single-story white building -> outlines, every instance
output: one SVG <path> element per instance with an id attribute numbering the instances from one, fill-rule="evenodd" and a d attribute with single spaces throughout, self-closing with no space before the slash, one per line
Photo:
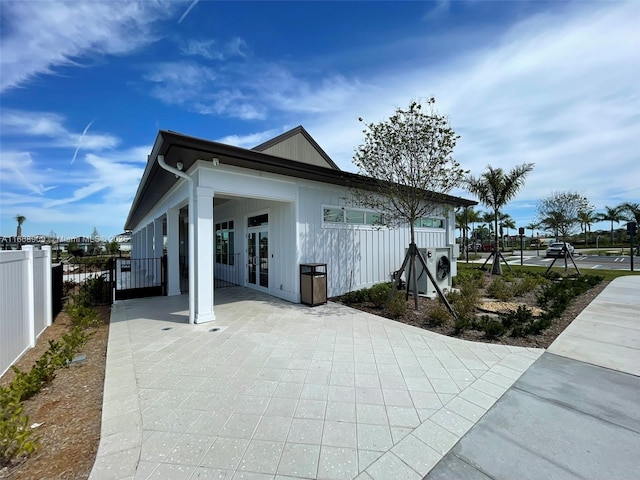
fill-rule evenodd
<path id="1" fill-rule="evenodd" d="M 298 127 L 252 149 L 246 149 L 163 130 L 159 131 L 124 228 L 132 233 L 132 258 L 159 258 L 167 248 L 167 295 L 189 292 L 190 323 L 214 321 L 214 285 L 216 277 L 230 278 L 229 273 L 234 272 L 235 283 L 296 303 L 300 302 L 300 263 L 327 263 L 328 296 L 333 296 L 391 279 L 391 273 L 399 269 L 410 240 L 409 228 L 381 228 L 375 225 L 379 213 L 358 207 L 350 200 L 349 187 L 355 183 L 366 187 L 368 178 L 341 170 L 302 127 Z M 443 207 L 437 215 L 419 220 L 416 231 L 416 244 L 422 248 L 440 249 L 449 259 L 451 276 L 455 274 L 454 207 L 476 205 L 475 201 L 446 195 Z"/>

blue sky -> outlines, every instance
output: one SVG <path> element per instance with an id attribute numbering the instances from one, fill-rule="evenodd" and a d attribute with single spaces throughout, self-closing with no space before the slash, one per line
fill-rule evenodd
<path id="1" fill-rule="evenodd" d="M 537 164 L 522 191 L 505 209 L 522 226 L 535 219 L 536 201 L 558 191 L 576 191 L 586 195 L 597 210 L 640 198 L 640 2 L 519 2 L 457 1 L 411 2 L 241 2 L 175 1 L 109 2 L 1 1 L 0 31 L 0 235 L 15 235 L 15 214 L 27 216 L 22 234 L 91 235 L 94 225 L 103 238 L 120 233 L 158 129 L 167 129 L 250 148 L 301 123 L 342 169 L 354 171 L 351 159 L 363 136 L 358 116 L 376 123 L 414 99 L 436 97 L 438 108 L 461 136 L 454 156 L 476 176 L 489 164 L 507 169 L 526 161 Z"/>

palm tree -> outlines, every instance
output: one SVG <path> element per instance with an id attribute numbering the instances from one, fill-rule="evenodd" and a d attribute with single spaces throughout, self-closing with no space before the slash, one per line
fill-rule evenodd
<path id="1" fill-rule="evenodd" d="M 590 229 L 592 224 L 598 221 L 599 216 L 592 211 L 594 210 L 581 210 L 578 214 L 578 219 L 585 236 L 585 245 L 589 244 L 588 243 L 588 231 L 590 234 Z"/>
<path id="2" fill-rule="evenodd" d="M 468 209 L 467 216 L 467 222 L 471 223 L 472 227 L 471 231 L 473 236 L 474 234 L 475 236 L 475 224 L 478 223 L 482 222 L 482 213 L 478 211 L 477 211 L 472 207 Z M 477 240 L 476 236 L 473 240 Z"/>
<path id="3" fill-rule="evenodd" d="M 515 229 L 516 227 L 515 221 L 513 219 L 509 214 L 500 214 L 500 220 L 501 236 L 503 239 L 503 251 L 504 249 L 504 236 L 502 236 L 502 228 L 506 229 L 506 236 L 508 239 L 509 235 L 509 229 Z"/>
<path id="4" fill-rule="evenodd" d="M 625 202 L 619 206 L 620 210 L 626 215 L 626 220 L 630 221 L 634 221 L 636 224 L 640 225 L 640 203 Z"/>
<path id="5" fill-rule="evenodd" d="M 638 203 L 625 202 L 621 205 L 621 209 L 627 214 L 627 220 L 636 222 L 636 226 L 640 226 L 640 204 Z M 638 246 L 638 254 L 640 254 L 640 239 L 639 237 Z"/>
<path id="6" fill-rule="evenodd" d="M 611 221 L 611 244 L 613 247 L 614 241 L 614 229 L 613 224 L 614 222 L 618 223 L 622 220 L 624 220 L 624 216 L 622 215 L 621 206 L 611 207 L 605 205 L 605 212 L 598 214 L 598 219 L 604 221 Z"/>
<path id="7" fill-rule="evenodd" d="M 517 166 L 507 173 L 500 168 L 494 168 L 488 164 L 487 171 L 477 177 L 469 176 L 467 179 L 467 189 L 478 197 L 479 201 L 493 211 L 493 217 L 495 240 L 494 253 L 494 261 L 492 269 L 492 274 L 501 275 L 502 273 L 498 249 L 498 223 L 500 210 L 514 197 L 523 185 L 527 175 L 534 167 L 534 163 L 526 163 Z"/>
<path id="8" fill-rule="evenodd" d="M 534 230 L 539 228 L 541 226 L 537 223 L 535 222 L 531 222 L 525 226 L 526 229 L 530 229 L 531 231 L 531 237 L 533 241 L 534 235 Z"/>
<path id="9" fill-rule="evenodd" d="M 461 248 L 465 247 L 466 234 L 467 226 L 467 222 L 465 212 L 465 208 L 461 208 L 455 212 L 455 226 L 460 229 Z"/>
<path id="10" fill-rule="evenodd" d="M 22 226 L 22 224 L 27 220 L 25 216 L 19 214 L 14 217 L 14 218 L 17 222 L 18 223 L 16 231 L 16 233 L 18 249 L 21 249 Z"/>

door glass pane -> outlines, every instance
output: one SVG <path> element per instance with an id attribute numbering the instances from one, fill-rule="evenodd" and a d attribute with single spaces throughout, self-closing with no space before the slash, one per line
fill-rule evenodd
<path id="1" fill-rule="evenodd" d="M 248 260 L 248 282 L 255 285 L 256 283 L 256 245 L 256 233 L 248 233 L 248 250 L 247 254 Z"/>
<path id="2" fill-rule="evenodd" d="M 259 250 L 260 264 L 259 268 L 260 282 L 260 286 L 267 288 L 269 287 L 268 280 L 269 259 L 268 252 L 268 232 L 259 232 Z"/>

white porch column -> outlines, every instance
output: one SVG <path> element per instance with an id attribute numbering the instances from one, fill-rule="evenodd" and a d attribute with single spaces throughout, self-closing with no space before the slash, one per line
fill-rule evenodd
<path id="1" fill-rule="evenodd" d="M 163 238 L 163 221 L 162 217 L 161 217 L 154 220 L 153 253 L 153 270 L 154 280 L 156 284 L 161 284 L 161 268 L 160 264 L 161 260 L 155 260 L 162 258 L 164 245 Z"/>
<path id="2" fill-rule="evenodd" d="M 214 192 L 211 188 L 197 187 L 195 192 L 194 218 L 194 229 L 195 289 L 190 295 L 195 295 L 195 323 L 202 323 L 215 320 L 214 307 L 214 271 L 213 267 L 214 255 L 213 208 L 213 202 Z"/>
<path id="3" fill-rule="evenodd" d="M 167 296 L 181 295 L 180 286 L 179 244 L 179 208 L 167 210 L 167 258 Z"/>
<path id="4" fill-rule="evenodd" d="M 146 233 L 145 252 L 144 258 L 153 258 L 153 223 L 149 223 L 145 228 Z"/>

